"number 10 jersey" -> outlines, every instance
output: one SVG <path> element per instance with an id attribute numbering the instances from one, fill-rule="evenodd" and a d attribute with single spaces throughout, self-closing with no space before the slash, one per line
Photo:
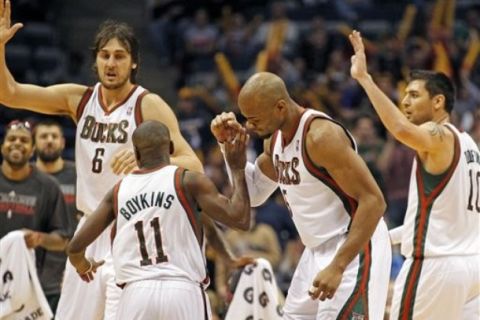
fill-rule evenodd
<path id="1" fill-rule="evenodd" d="M 115 186 L 114 193 L 114 205 L 116 217 L 112 247 L 113 264 L 115 268 L 116 282 L 120 285 L 136 281 L 148 279 L 183 280 L 204 283 L 206 279 L 206 265 L 204 249 L 203 229 L 200 224 L 198 212 L 183 187 L 183 179 L 184 169 L 171 165 L 148 170 L 139 170 L 128 175 Z"/>
<path id="2" fill-rule="evenodd" d="M 407 211 L 405 217 L 401 251 L 404 256 L 419 259 L 450 255 L 473 255 L 480 254 L 480 154 L 477 145 L 467 133 L 460 132 L 452 125 L 446 124 L 447 128 L 452 131 L 455 139 L 453 160 L 451 165 L 444 173 L 437 175 L 428 174 L 418 159 L 414 160 L 411 176 Z"/>

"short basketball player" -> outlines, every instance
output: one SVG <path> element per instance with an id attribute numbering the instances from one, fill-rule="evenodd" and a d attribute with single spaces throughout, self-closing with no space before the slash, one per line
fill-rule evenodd
<path id="1" fill-rule="evenodd" d="M 192 172 L 170 164 L 169 155 L 173 150 L 167 126 L 155 121 L 145 121 L 135 131 L 132 138 L 139 169 L 126 176 L 111 189 L 95 211 L 76 234 L 69 245 L 69 258 L 81 277 L 88 282 L 94 279 L 94 274 L 101 263 L 85 257 L 85 248 L 115 220 L 112 244 L 112 254 L 117 284 L 123 288 L 116 319 L 174 319 L 179 320 L 210 319 L 209 303 L 202 286 L 206 278 L 205 243 L 201 231 L 198 207 L 218 221 L 232 227 L 248 229 L 250 222 L 250 204 L 246 187 L 244 170 L 246 159 L 245 149 L 248 135 L 244 132 L 239 133 L 234 143 L 226 145 L 225 154 L 233 174 L 233 195 L 228 198 L 219 193 L 212 181 L 203 174 Z"/>

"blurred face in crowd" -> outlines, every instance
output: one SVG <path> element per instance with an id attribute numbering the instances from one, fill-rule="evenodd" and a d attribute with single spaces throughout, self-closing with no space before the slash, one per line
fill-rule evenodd
<path id="1" fill-rule="evenodd" d="M 26 165 L 32 156 L 34 151 L 32 135 L 30 131 L 24 128 L 15 128 L 17 129 L 10 128 L 12 129 L 7 129 L 1 149 L 2 155 L 5 162 L 9 164 L 12 168 L 16 169 L 20 169 Z"/>
<path id="2" fill-rule="evenodd" d="M 99 50 L 96 56 L 96 66 L 99 79 L 104 87 L 111 90 L 118 89 L 124 86 L 125 84 L 130 83 L 131 71 L 136 68 L 137 64 L 132 62 L 132 56 L 122 43 L 116 38 L 112 38 Z"/>
<path id="3" fill-rule="evenodd" d="M 62 133 L 60 128 L 55 125 L 38 125 L 35 130 L 35 147 L 37 156 L 44 162 L 53 162 L 61 156 L 63 151 L 65 147 L 65 140 Z"/>
<path id="4" fill-rule="evenodd" d="M 412 80 L 408 85 L 406 89 L 406 94 L 402 101 L 403 111 L 408 120 L 414 124 L 419 125 L 432 120 L 433 118 L 433 100 L 437 97 L 431 97 L 425 87 L 425 80 Z"/>
<path id="5" fill-rule="evenodd" d="M 355 138 L 364 143 L 372 142 L 377 139 L 376 138 L 376 129 L 373 120 L 367 117 L 363 117 L 358 120 L 356 125 L 354 129 L 354 132 Z"/>

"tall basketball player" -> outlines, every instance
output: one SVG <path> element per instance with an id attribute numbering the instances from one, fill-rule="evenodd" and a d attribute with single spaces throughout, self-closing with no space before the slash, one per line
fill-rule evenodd
<path id="1" fill-rule="evenodd" d="M 126 24 L 108 21 L 101 25 L 96 35 L 92 52 L 99 82 L 92 87 L 76 84 L 62 84 L 44 87 L 16 82 L 6 66 L 5 57 L 6 44 L 22 26 L 19 22 L 12 26 L 10 21 L 11 11 L 10 0 L 0 0 L 0 103 L 13 108 L 26 109 L 41 113 L 70 116 L 77 124 L 75 151 L 77 175 L 77 207 L 86 217 L 93 212 L 111 186 L 119 180 L 122 174 L 127 173 L 135 167 L 135 158 L 132 150 L 131 136 L 135 128 L 144 120 L 159 120 L 169 128 L 172 140 L 176 147 L 171 162 L 194 171 L 202 171 L 202 165 L 191 148 L 181 135 L 176 117 L 168 105 L 157 95 L 149 92 L 134 81 L 138 68 L 139 47 L 132 29 Z M 71 264 L 67 263 L 64 281 L 56 316 L 59 320 L 82 319 L 114 319 L 120 291 L 113 281 L 113 268 L 104 267 L 92 285 L 87 286 L 80 280 Z M 110 251 L 109 231 L 107 229 L 87 250 L 87 254 L 98 257 L 106 257 Z M 89 307 L 85 308 L 83 300 L 87 295 L 90 299 Z M 106 258 L 106 265 L 111 264 L 111 259 Z M 209 223 L 208 231 L 214 227 Z"/>
<path id="2" fill-rule="evenodd" d="M 284 81 L 274 74 L 262 72 L 252 76 L 241 89 L 238 100 L 241 112 L 247 120 L 246 127 L 265 139 L 264 150 L 254 164 L 247 164 L 246 172 L 250 198 L 253 206 L 261 204 L 276 188 L 280 188 L 305 248 L 292 280 L 284 306 L 284 319 L 383 319 L 386 301 L 391 261 L 391 251 L 387 228 L 382 218 L 385 206 L 381 192 L 364 162 L 356 152 L 356 145 L 352 136 L 342 125 L 323 113 L 300 106 L 289 96 Z M 212 131 L 219 142 L 231 140 L 232 134 L 241 128 L 232 113 L 216 116 L 211 125 Z"/>
<path id="3" fill-rule="evenodd" d="M 448 77 L 442 73 L 422 70 L 412 71 L 402 102 L 404 115 L 394 104 L 375 84 L 368 72 L 363 42 L 359 32 L 354 31 L 349 37 L 355 52 L 352 58 L 351 74 L 365 90 L 381 120 L 395 138 L 417 152 L 411 175 L 408 205 L 404 224 L 401 228 L 401 252 L 406 258 L 395 284 L 391 315 L 391 319 L 480 319 L 480 312 L 480 153 L 476 144 L 468 134 L 460 131 L 450 123 L 450 113 L 454 107 L 455 93 L 454 86 Z"/>

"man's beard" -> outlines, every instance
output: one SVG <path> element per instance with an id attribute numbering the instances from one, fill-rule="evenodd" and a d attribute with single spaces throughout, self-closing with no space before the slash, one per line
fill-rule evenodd
<path id="1" fill-rule="evenodd" d="M 51 163 L 55 161 L 59 158 L 61 157 L 62 151 L 61 149 L 55 151 L 47 153 L 43 151 L 37 150 L 37 157 L 42 161 L 46 163 Z"/>
<path id="2" fill-rule="evenodd" d="M 27 158 L 23 158 L 20 160 L 16 161 L 12 161 L 9 157 L 5 157 L 5 161 L 9 164 L 9 166 L 16 170 L 23 168 L 28 162 L 30 160 Z"/>
<path id="3" fill-rule="evenodd" d="M 128 82 L 129 78 L 127 77 L 116 83 L 110 84 L 112 83 L 107 83 L 105 80 L 104 82 L 101 78 L 100 80 L 103 87 L 109 90 L 113 90 L 118 89 L 125 85 Z"/>

